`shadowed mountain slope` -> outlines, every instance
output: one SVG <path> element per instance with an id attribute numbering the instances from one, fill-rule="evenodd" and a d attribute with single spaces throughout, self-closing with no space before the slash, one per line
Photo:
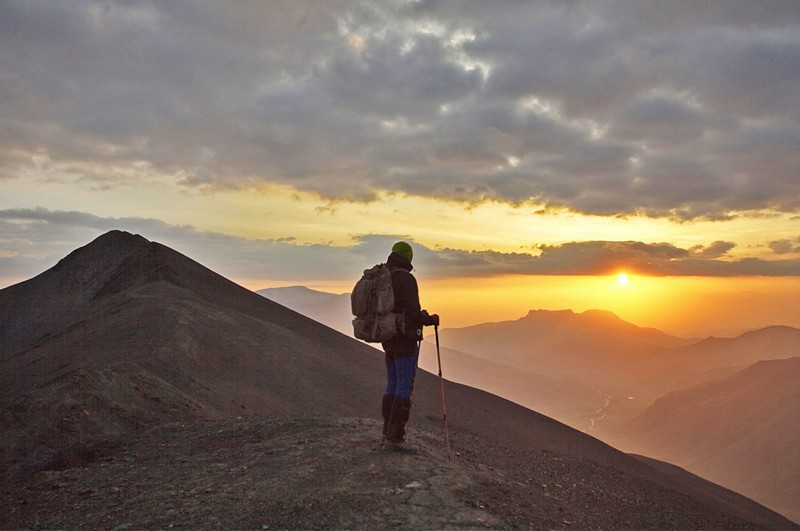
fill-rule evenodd
<path id="1" fill-rule="evenodd" d="M 658 400 L 626 429 L 628 439 L 620 438 L 620 447 L 678 464 L 704 477 L 750 496 L 800 521 L 800 379 L 800 357 L 781 360 L 762 361 L 730 377 L 681 392 L 671 393 Z"/>
<path id="2" fill-rule="evenodd" d="M 292 287 L 269 288 L 258 290 L 257 293 L 271 300 L 328 326 L 348 336 L 353 337 L 350 293 L 336 294 L 317 291 L 301 286 L 290 286 Z"/>
<path id="3" fill-rule="evenodd" d="M 345 500 L 348 490 L 332 479 L 357 469 L 363 481 L 375 486 L 374 496 L 384 496 L 382 461 L 350 457 L 348 437 L 378 441 L 376 421 L 357 421 L 353 428 L 300 428 L 286 419 L 377 418 L 384 374 L 382 355 L 378 351 L 242 288 L 169 248 L 123 232 L 110 232 L 66 257 L 57 266 L 30 280 L 0 291 L 0 427 L 3 465 L 3 505 L 9 508 L 0 519 L 0 527 L 29 527 L 54 510 L 53 527 L 69 523 L 45 502 L 55 488 L 72 507 L 86 506 L 86 518 L 118 504 L 113 498 L 93 498 L 84 504 L 69 497 L 90 497 L 92 492 L 140 491 L 155 497 L 152 506 L 132 506 L 129 513 L 110 516 L 118 524 L 180 494 L 175 485 L 189 485 L 189 477 L 212 481 L 201 493 L 194 488 L 181 495 L 197 501 L 216 490 L 229 493 L 239 479 L 216 472 L 234 466 L 261 471 L 252 478 L 258 489 L 239 498 L 209 497 L 208 504 L 261 508 L 259 514 L 275 524 L 291 525 L 275 516 L 282 511 L 311 511 L 302 525 L 324 525 L 326 507 L 304 502 L 310 495 L 295 490 L 296 498 L 260 501 L 260 496 L 280 496 L 279 492 L 254 480 L 287 474 L 306 463 L 314 500 Z M 447 383 L 448 418 L 456 450 L 453 477 L 440 471 L 442 486 L 455 503 L 469 505 L 479 491 L 491 504 L 483 505 L 495 522 L 542 529 L 576 524 L 582 527 L 749 527 L 786 528 L 793 524 L 752 501 L 708 483 L 703 489 L 686 492 L 684 485 L 698 479 L 685 474 L 668 475 L 556 421 L 495 396 L 456 384 Z M 445 457 L 426 442 L 441 436 L 440 388 L 436 377 L 420 371 L 415 392 L 411 428 L 424 449 L 421 465 L 435 471 L 435 460 Z M 310 437 L 330 437 L 336 450 L 325 461 L 328 481 L 312 481 L 323 462 L 318 452 L 304 453 L 302 441 Z M 119 484 L 81 488 L 81 481 L 101 481 L 103 463 L 113 463 Z M 224 438 L 225 429 L 207 423 L 234 422 L 241 417 L 242 427 Z M 158 461 L 157 454 L 172 451 L 180 463 Z M 196 452 L 214 453 L 222 462 L 206 463 Z M 257 419 L 271 419 L 283 426 L 277 433 Z M 253 526 L 255 521 L 227 520 L 221 524 Z M 241 462 L 234 448 L 253 452 Z M 289 468 L 282 472 L 275 468 L 286 457 Z M 83 478 L 81 470 L 92 469 L 98 473 Z M 437 507 L 418 510 L 433 516 Z M 168 436 L 165 425 L 179 434 Z M 284 507 L 265 513 L 263 507 Z"/>
<path id="4" fill-rule="evenodd" d="M 169 248 L 128 234 L 113 231 L 69 255 L 52 269 L 28 281 L 0 291 L 0 346 L 0 384 L 4 401 L 48 388 L 68 389 L 78 387 L 98 394 L 98 407 L 122 387 L 131 395 L 145 398 L 132 404 L 147 404 L 144 411 L 126 411 L 131 401 L 117 401 L 110 415 L 130 416 L 129 421 L 175 409 L 177 419 L 183 414 L 221 415 L 233 412 L 290 415 L 318 413 L 371 415 L 373 409 L 364 406 L 362 396 L 380 393 L 380 363 L 368 363 L 363 379 L 352 373 L 369 358 L 376 358 L 376 351 L 244 289 Z"/>

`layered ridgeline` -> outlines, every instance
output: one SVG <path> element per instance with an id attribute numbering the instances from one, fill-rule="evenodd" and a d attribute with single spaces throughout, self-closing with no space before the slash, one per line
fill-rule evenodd
<path id="1" fill-rule="evenodd" d="M 549 418 L 482 391 L 447 382 L 448 422 L 455 450 L 451 461 L 441 443 L 440 382 L 427 373 L 419 373 L 409 434 L 422 450 L 416 457 L 379 452 L 378 413 L 384 370 L 380 352 L 232 283 L 177 252 L 138 236 L 114 231 L 77 250 L 40 276 L 0 291 L 0 404 L 3 485 L 1 527 L 221 525 L 231 527 L 283 526 L 368 528 L 380 523 L 403 528 L 492 525 L 521 527 L 792 528 L 793 523 L 748 499 L 683 472 L 636 459 Z"/>

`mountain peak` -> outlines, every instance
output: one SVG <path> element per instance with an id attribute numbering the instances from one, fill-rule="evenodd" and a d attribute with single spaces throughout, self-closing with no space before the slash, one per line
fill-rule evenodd
<path id="1" fill-rule="evenodd" d="M 98 237 L 88 244 L 74 250 L 60 261 L 54 269 L 81 267 L 90 262 L 111 262 L 116 259 L 141 249 L 152 243 L 140 235 L 136 235 L 120 230 L 112 230 Z"/>
<path id="2" fill-rule="evenodd" d="M 112 254 L 118 255 L 141 247 L 152 243 L 140 235 L 135 235 L 125 231 L 117 230 L 112 230 L 98 237 L 88 244 L 75 250 L 60 261 L 67 262 L 83 257 L 90 256 L 94 258 L 104 255 Z"/>
<path id="3" fill-rule="evenodd" d="M 107 232 L 96 238 L 90 245 L 95 244 L 107 244 L 107 243 L 119 245 L 127 245 L 144 242 L 148 242 L 148 240 L 139 234 L 134 234 L 122 230 L 114 229 Z"/>
<path id="4" fill-rule="evenodd" d="M 54 268 L 40 275 L 54 277 L 58 285 L 57 291 L 63 293 L 71 293 L 76 296 L 80 293 L 83 298 L 92 298 L 109 291 L 108 281 L 115 277 L 119 280 L 121 269 L 130 271 L 133 263 L 152 254 L 155 244 L 141 236 L 118 230 L 113 230 L 98 237 L 88 244 L 75 250 L 59 262 Z"/>
<path id="5" fill-rule="evenodd" d="M 23 348 L 27 341 L 43 335 L 53 328 L 60 329 L 78 321 L 92 301 L 104 295 L 116 293 L 127 287 L 142 284 L 142 271 L 163 271 L 152 258 L 163 246 L 153 243 L 141 236 L 115 230 L 100 236 L 88 244 L 75 250 L 58 262 L 55 266 L 31 279 L 0 291 L 0 325 L 0 340 L 4 341 L 3 347 L 11 351 L 15 348 Z"/>

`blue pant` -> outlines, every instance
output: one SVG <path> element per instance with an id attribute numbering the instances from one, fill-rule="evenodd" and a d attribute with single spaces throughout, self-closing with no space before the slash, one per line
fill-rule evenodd
<path id="1" fill-rule="evenodd" d="M 415 376 L 419 355 L 419 344 L 415 344 L 414 354 L 410 356 L 395 356 L 387 352 L 385 359 L 387 371 L 387 383 L 385 395 L 409 399 L 413 391 Z"/>

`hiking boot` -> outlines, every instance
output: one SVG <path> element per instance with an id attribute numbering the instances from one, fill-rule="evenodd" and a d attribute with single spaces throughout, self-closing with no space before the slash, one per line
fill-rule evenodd
<path id="1" fill-rule="evenodd" d="M 387 431 L 386 438 L 390 443 L 402 443 L 405 438 L 405 427 L 410 415 L 411 403 L 410 399 L 399 397 L 395 397 L 392 403 L 390 418 Z"/>
<path id="2" fill-rule="evenodd" d="M 384 438 L 386 437 L 388 432 L 394 398 L 394 396 L 390 395 L 384 395 L 382 401 L 382 405 L 383 427 L 382 434 Z"/>

